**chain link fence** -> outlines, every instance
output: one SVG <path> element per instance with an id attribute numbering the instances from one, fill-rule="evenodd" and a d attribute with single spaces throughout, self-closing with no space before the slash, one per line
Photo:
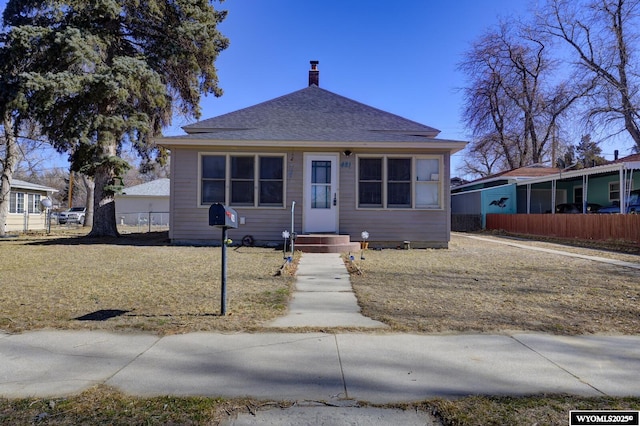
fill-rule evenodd
<path id="1" fill-rule="evenodd" d="M 131 212 L 129 213 L 117 212 L 116 219 L 119 230 L 127 230 L 131 232 L 147 232 L 164 231 L 169 229 L 169 212 Z"/>

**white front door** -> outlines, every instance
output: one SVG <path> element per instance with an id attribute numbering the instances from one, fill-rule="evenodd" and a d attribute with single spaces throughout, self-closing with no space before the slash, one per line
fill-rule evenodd
<path id="1" fill-rule="evenodd" d="M 303 233 L 338 233 L 338 172 L 337 168 L 338 156 L 331 154 L 305 154 L 305 165 L 303 225 Z"/>

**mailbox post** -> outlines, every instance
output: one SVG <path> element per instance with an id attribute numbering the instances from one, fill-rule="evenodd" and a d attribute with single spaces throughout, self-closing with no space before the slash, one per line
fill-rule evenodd
<path id="1" fill-rule="evenodd" d="M 227 269 L 226 255 L 227 243 L 227 230 L 230 228 L 238 228 L 238 218 L 237 214 L 234 210 L 219 203 L 217 203 L 210 206 L 209 213 L 209 226 L 213 226 L 222 229 L 221 248 L 221 314 L 222 316 L 226 315 L 226 291 Z"/>

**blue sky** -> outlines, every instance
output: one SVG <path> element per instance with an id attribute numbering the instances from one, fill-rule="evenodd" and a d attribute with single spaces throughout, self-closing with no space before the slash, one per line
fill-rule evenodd
<path id="1" fill-rule="evenodd" d="M 525 0 L 399 0 L 395 1 L 367 0 L 227 0 L 215 7 L 230 11 L 226 20 L 219 28 L 230 40 L 230 47 L 221 54 L 217 62 L 218 74 L 224 94 L 221 98 L 205 97 L 201 102 L 203 119 L 246 107 L 307 87 L 309 60 L 319 60 L 320 87 L 369 105 L 442 130 L 439 138 L 467 140 L 468 135 L 460 119 L 462 96 L 459 89 L 465 85 L 465 77 L 456 69 L 463 55 L 484 31 L 497 23 L 500 17 L 526 15 L 529 2 Z M 190 123 L 183 118 L 174 117 L 174 126 L 166 131 L 166 135 L 182 134 L 180 126 Z M 456 169 L 463 154 L 456 154 L 452 166 L 452 175 L 457 175 Z M 4 10 L 6 0 L 0 0 L 0 9 Z"/>
<path id="2" fill-rule="evenodd" d="M 459 89 L 465 85 L 465 76 L 457 70 L 457 66 L 473 41 L 502 17 L 515 16 L 527 13 L 529 3 L 525 0 L 399 0 L 394 2 L 375 0 L 227 0 L 220 6 L 230 12 L 220 29 L 231 41 L 229 48 L 221 54 L 217 63 L 220 81 L 225 94 L 220 98 L 203 98 L 203 119 L 236 110 L 304 88 L 308 83 L 309 60 L 319 60 L 320 87 L 358 101 L 439 129 L 441 138 L 467 140 L 469 135 L 460 119 L 462 95 Z M 451 170 L 454 176 L 462 154 L 456 154 Z M 177 117 L 174 121 L 176 127 L 187 123 Z M 181 130 L 173 128 L 168 134 L 180 134 Z"/>

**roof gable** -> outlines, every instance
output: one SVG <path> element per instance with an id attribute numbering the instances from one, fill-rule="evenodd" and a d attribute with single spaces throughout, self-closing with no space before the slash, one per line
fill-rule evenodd
<path id="1" fill-rule="evenodd" d="M 12 189 L 18 189 L 31 190 L 49 192 L 56 193 L 54 192 L 59 192 L 57 189 L 50 187 L 21 180 L 16 179 L 12 179 L 12 183 L 11 185 Z"/>
<path id="2" fill-rule="evenodd" d="M 352 132 L 379 132 L 433 138 L 440 134 L 439 130 L 375 108 L 312 85 L 303 89 L 256 105 L 208 119 L 183 127 L 188 134 L 221 132 L 258 129 L 262 132 L 280 133 L 284 130 L 292 134 L 318 131 L 330 133 L 347 129 Z"/>

